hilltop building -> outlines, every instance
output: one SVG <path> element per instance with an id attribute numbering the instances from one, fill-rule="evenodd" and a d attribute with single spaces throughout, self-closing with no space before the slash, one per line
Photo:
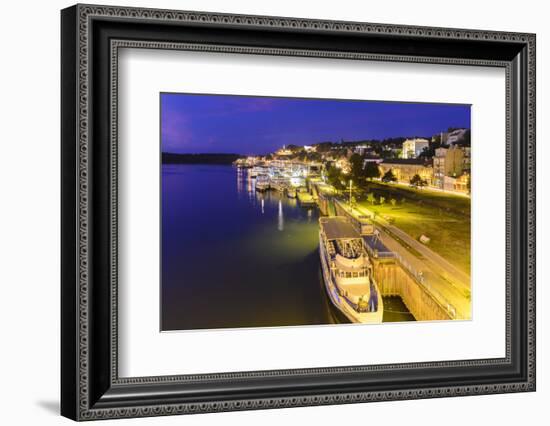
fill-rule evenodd
<path id="1" fill-rule="evenodd" d="M 423 151 L 423 149 L 429 147 L 429 142 L 427 139 L 417 138 L 412 139 L 408 139 L 403 142 L 402 149 L 402 159 L 411 159 L 418 158 L 419 154 Z"/>
<path id="2" fill-rule="evenodd" d="M 383 160 L 381 157 L 372 155 L 365 155 L 365 156 L 363 159 L 363 167 L 364 169 L 367 165 L 367 163 L 373 163 L 380 164 Z"/>
<path id="3" fill-rule="evenodd" d="M 354 147 L 354 152 L 360 155 L 364 155 L 369 151 L 370 147 L 371 146 L 365 145 L 358 145 Z"/>
<path id="4" fill-rule="evenodd" d="M 445 143 L 450 145 L 461 141 L 464 139 L 467 129 L 457 129 L 451 132 L 449 132 Z"/>
<path id="5" fill-rule="evenodd" d="M 462 148 L 464 154 L 463 161 L 463 167 L 464 171 L 470 171 L 471 167 L 471 148 L 468 146 Z"/>
<path id="6" fill-rule="evenodd" d="M 455 129 L 450 132 L 440 132 L 439 134 L 432 137 L 432 143 L 437 141 L 436 137 L 438 136 L 440 137 L 440 141 L 442 145 L 449 145 L 454 144 L 463 140 L 467 131 L 464 127 L 459 129 Z"/>
<path id="7" fill-rule="evenodd" d="M 469 186 L 470 180 L 470 174 L 466 172 L 462 174 L 462 175 L 458 177 L 454 177 L 446 176 L 443 179 L 443 186 L 440 188 L 446 191 L 451 191 L 455 192 L 468 193 L 470 192 Z"/>
<path id="8" fill-rule="evenodd" d="M 286 145 L 283 145 L 283 148 L 279 149 L 274 153 L 278 156 L 289 156 L 293 154 L 293 152 L 289 149 L 286 148 Z"/>
<path id="9" fill-rule="evenodd" d="M 445 178 L 448 177 L 456 178 L 462 175 L 464 168 L 464 151 L 459 147 L 454 145 L 449 148 L 437 148 L 435 151 L 435 155 L 433 159 L 433 168 L 434 186 L 445 190 Z"/>

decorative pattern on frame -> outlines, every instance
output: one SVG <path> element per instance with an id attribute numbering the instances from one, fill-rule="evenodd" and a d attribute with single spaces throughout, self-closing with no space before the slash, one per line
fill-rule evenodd
<path id="1" fill-rule="evenodd" d="M 78 163 L 77 167 L 78 185 L 78 351 L 78 417 L 83 420 L 117 417 L 132 417 L 300 406 L 339 404 L 358 402 L 425 398 L 511 392 L 534 389 L 535 371 L 535 60 L 535 36 L 528 34 L 406 26 L 220 14 L 80 5 L 78 9 Z M 327 394 L 315 396 L 237 400 L 220 403 L 172 404 L 124 409 L 90 409 L 88 384 L 89 366 L 89 297 L 89 141 L 89 71 L 88 67 L 90 19 L 96 17 L 138 18 L 142 20 L 231 24 L 265 28 L 294 28 L 390 35 L 410 35 L 418 37 L 476 40 L 495 40 L 526 43 L 528 47 L 528 187 L 527 191 L 529 244 L 527 249 L 528 271 L 528 338 L 528 382 L 478 386 L 457 386 L 395 391 Z M 330 374 L 336 372 L 407 368 L 413 364 L 405 364 L 296 370 L 280 370 L 264 372 L 231 373 L 212 375 L 172 376 L 120 379 L 117 373 L 117 261 L 117 228 L 116 213 L 117 191 L 117 132 L 115 124 L 111 129 L 111 202 L 112 206 L 111 247 L 112 322 L 111 330 L 113 353 L 111 377 L 114 383 L 157 383 L 194 380 L 285 375 L 298 375 L 306 373 Z M 311 56 L 332 58 L 495 66 L 505 66 L 502 62 L 438 58 L 419 58 L 399 56 L 335 52 L 315 52 L 280 49 L 256 48 L 134 41 L 111 41 L 111 120 L 116 124 L 117 114 L 117 49 L 122 47 L 214 51 L 230 53 Z M 506 361 L 510 353 L 510 267 L 508 262 L 510 234 L 507 234 L 506 297 L 507 308 L 506 321 Z M 479 365 L 503 361 L 487 359 L 455 362 L 414 364 L 425 367 Z M 510 69 L 506 65 L 506 104 L 507 124 L 510 113 Z M 510 129 L 507 129 L 507 164 L 510 160 Z M 506 182 L 507 208 L 509 203 L 510 182 Z M 509 229 L 510 221 L 508 212 L 506 222 Z"/>

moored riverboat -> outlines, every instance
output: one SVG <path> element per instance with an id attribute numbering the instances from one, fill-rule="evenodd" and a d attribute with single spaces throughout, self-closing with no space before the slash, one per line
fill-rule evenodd
<path id="1" fill-rule="evenodd" d="M 287 179 L 283 177 L 277 177 L 271 179 L 271 188 L 280 192 L 285 192 L 289 185 Z"/>
<path id="2" fill-rule="evenodd" d="M 265 173 L 265 168 L 256 166 L 249 169 L 248 170 L 248 176 L 251 178 L 255 178 L 259 175 Z"/>
<path id="3" fill-rule="evenodd" d="M 297 198 L 301 206 L 307 207 L 312 206 L 316 204 L 314 199 L 312 195 L 305 191 L 298 191 L 297 194 Z"/>
<path id="4" fill-rule="evenodd" d="M 257 176 L 255 183 L 255 189 L 260 192 L 263 192 L 269 190 L 271 186 L 270 179 L 268 175 L 261 174 Z"/>
<path id="5" fill-rule="evenodd" d="M 326 291 L 333 305 L 347 317 L 353 323 L 381 323 L 383 316 L 383 300 L 377 284 L 373 277 L 372 265 L 370 261 L 361 236 L 346 216 L 320 217 L 319 244 L 320 258 Z"/>
<path id="6" fill-rule="evenodd" d="M 292 187 L 289 187 L 287 190 L 287 196 L 290 198 L 295 198 L 297 197 L 297 193 L 296 188 Z"/>

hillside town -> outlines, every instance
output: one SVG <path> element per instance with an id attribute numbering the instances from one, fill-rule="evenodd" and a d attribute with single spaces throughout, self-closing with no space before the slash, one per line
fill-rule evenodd
<path id="1" fill-rule="evenodd" d="M 450 128 L 430 137 L 403 137 L 380 140 L 343 141 L 335 142 L 322 142 L 311 145 L 286 145 L 275 152 L 262 156 L 251 156 L 237 160 L 236 165 L 243 167 L 251 167 L 265 165 L 275 162 L 280 164 L 297 163 L 315 165 L 336 189 L 343 189 L 351 178 L 359 188 L 364 181 L 369 180 L 405 185 L 420 188 L 425 188 L 466 195 L 470 193 L 471 156 L 470 137 L 470 130 L 462 128 Z"/>

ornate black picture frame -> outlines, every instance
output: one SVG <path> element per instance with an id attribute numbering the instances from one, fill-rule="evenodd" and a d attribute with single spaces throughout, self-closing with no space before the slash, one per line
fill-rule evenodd
<path id="1" fill-rule="evenodd" d="M 535 35 L 517 33 L 346 22 L 83 5 L 76 5 L 61 12 L 62 88 L 62 278 L 61 299 L 62 339 L 61 414 L 75 420 L 84 420 L 255 409 L 529 391 L 535 391 Z M 506 70 L 507 147 L 506 278 L 506 354 L 505 358 L 422 363 L 352 366 L 199 375 L 123 378 L 118 377 L 117 276 L 117 54 L 120 47 L 171 49 L 370 60 L 501 67 Z"/>

